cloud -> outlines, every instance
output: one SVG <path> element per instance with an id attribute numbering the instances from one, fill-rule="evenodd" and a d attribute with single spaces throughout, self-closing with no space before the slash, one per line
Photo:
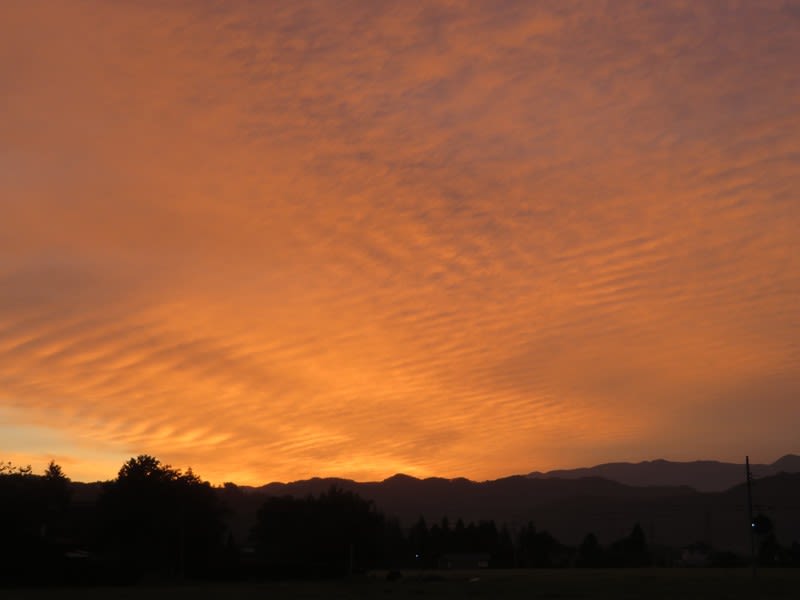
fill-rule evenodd
<path id="1" fill-rule="evenodd" d="M 38 439 L 39 454 L 93 457 L 97 478 L 114 475 L 99 457 L 149 452 L 215 480 L 254 482 L 325 474 L 376 478 L 400 472 L 483 478 L 608 460 L 668 457 L 738 457 L 742 422 L 716 419 L 728 392 L 758 402 L 760 381 L 778 390 L 766 410 L 774 420 L 789 412 L 798 363 L 798 187 L 800 79 L 794 67 L 800 36 L 778 3 L 729 7 L 673 3 L 480 3 L 455 7 L 445 3 L 182 3 L 96 3 L 8 5 L 0 27 L 0 131 L 0 402 L 8 429 L 58 432 Z M 792 432 L 782 430 L 751 442 L 767 459 L 792 450 Z M 707 439 L 701 447 L 674 440 L 689 419 Z"/>

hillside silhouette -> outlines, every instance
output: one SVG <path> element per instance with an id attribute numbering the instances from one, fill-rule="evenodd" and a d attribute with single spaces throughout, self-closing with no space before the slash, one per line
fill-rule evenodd
<path id="1" fill-rule="evenodd" d="M 473 520 L 491 519 L 518 528 L 530 521 L 539 524 L 564 543 L 578 544 L 587 532 L 594 532 L 600 541 L 605 542 L 618 538 L 637 522 L 642 524 L 648 538 L 659 544 L 678 547 L 701 541 L 738 552 L 746 552 L 749 542 L 746 520 L 746 493 L 742 482 L 722 492 L 700 492 L 688 486 L 631 486 L 597 477 L 570 479 L 541 479 L 518 476 L 483 482 L 475 482 L 462 478 L 450 480 L 439 478 L 418 479 L 405 475 L 397 475 L 380 482 L 360 483 L 345 479 L 317 478 L 284 484 L 273 483 L 257 488 L 243 488 L 238 502 L 242 523 L 247 522 L 261 497 L 291 496 L 300 497 L 319 494 L 333 486 L 355 493 L 373 502 L 387 514 L 397 517 L 404 526 L 411 526 L 421 515 L 429 519 L 442 518 Z M 754 484 L 754 501 L 776 521 L 788 543 L 800 536 L 800 473 L 775 475 L 757 479 Z M 240 535 L 244 532 L 240 523 L 236 528 Z"/>
<path id="2" fill-rule="evenodd" d="M 459 518 L 469 521 L 492 520 L 519 528 L 532 521 L 544 527 L 564 543 L 578 544 L 590 530 L 604 543 L 618 538 L 636 522 L 641 523 L 649 540 L 661 544 L 678 547 L 701 541 L 738 552 L 746 552 L 749 542 L 746 521 L 743 465 L 706 461 L 683 463 L 658 460 L 635 464 L 619 463 L 563 472 L 569 476 L 557 477 L 551 472 L 537 476 L 513 476 L 479 483 L 465 478 L 417 478 L 399 473 L 380 482 L 358 482 L 341 478 L 314 478 L 287 483 L 274 482 L 258 487 L 229 484 L 217 490 L 232 509 L 227 521 L 236 540 L 245 540 L 265 498 L 288 496 L 298 498 L 320 495 L 333 488 L 353 493 L 371 502 L 387 515 L 397 519 L 403 527 L 411 527 L 421 516 L 432 522 L 446 516 L 454 522 Z M 789 542 L 800 537 L 800 472 L 800 457 L 790 454 L 769 465 L 755 465 L 754 503 L 769 513 Z M 90 504 L 102 488 L 100 484 L 72 483 L 73 499 Z M 676 485 L 633 485 L 598 476 L 598 472 L 639 481 L 662 481 L 668 476 Z M 705 472 L 712 481 L 713 491 L 701 491 L 688 484 Z M 734 483 L 723 489 L 717 489 L 727 478 Z"/>
<path id="3" fill-rule="evenodd" d="M 600 478 L 535 480 L 520 475 L 483 482 L 476 482 L 463 478 L 450 479 L 438 478 L 419 479 L 405 475 L 396 475 L 381 482 L 361 483 L 343 479 L 327 478 L 316 478 L 284 484 L 276 483 L 253 489 L 254 493 L 272 496 L 288 495 L 298 497 L 320 493 L 332 486 L 354 492 L 373 501 L 389 514 L 395 515 L 404 523 L 410 523 L 421 515 L 459 517 L 470 519 L 495 518 L 502 516 L 503 520 L 513 523 L 527 522 L 533 515 L 532 510 L 578 497 L 641 501 L 695 495 L 695 491 L 687 487 L 635 487 Z"/>
<path id="4" fill-rule="evenodd" d="M 764 566 L 800 565 L 800 473 L 783 472 L 754 479 L 754 520 L 748 521 L 746 485 L 743 481 L 723 491 L 703 492 L 688 486 L 634 486 L 598 477 L 567 478 L 514 476 L 478 483 L 467 479 L 419 478 L 399 474 L 380 482 L 361 483 L 345 479 L 319 478 L 261 486 L 211 485 L 190 469 L 184 472 L 146 454 L 127 460 L 114 480 L 94 483 L 72 482 L 58 465 L 51 463 L 43 475 L 6 463 L 0 464 L 0 511 L 12 516 L 0 541 L 0 582 L 131 583 L 154 577 L 162 580 L 337 577 L 374 568 L 589 567 L 632 567 L 694 563 L 728 566 L 747 564 L 751 530 L 756 533 L 757 561 Z M 776 463 L 792 468 L 793 456 Z"/>
<path id="5" fill-rule="evenodd" d="M 689 486 L 699 491 L 709 492 L 722 491 L 734 486 L 742 480 L 744 467 L 740 464 L 711 461 L 674 462 L 660 459 L 635 463 L 622 462 L 601 464 L 593 467 L 528 473 L 528 477 L 540 479 L 575 479 L 587 477 L 600 477 L 633 486 Z M 765 477 L 783 472 L 796 473 L 800 472 L 800 455 L 787 454 L 771 464 L 754 464 L 750 466 L 754 477 Z"/>

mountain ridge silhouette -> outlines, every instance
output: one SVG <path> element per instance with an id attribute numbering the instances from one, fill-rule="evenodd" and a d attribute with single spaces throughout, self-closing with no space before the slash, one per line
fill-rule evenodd
<path id="1" fill-rule="evenodd" d="M 675 461 L 664 459 L 655 459 L 636 462 L 622 462 L 602 463 L 595 466 L 553 470 L 544 472 L 539 471 L 502 477 L 492 480 L 473 480 L 463 477 L 448 478 L 436 476 L 420 478 L 402 473 L 397 473 L 379 481 L 359 481 L 338 477 L 314 477 L 286 482 L 273 481 L 259 486 L 243 485 L 238 487 L 251 491 L 270 492 L 282 486 L 300 486 L 316 487 L 313 482 L 323 483 L 327 485 L 336 484 L 347 486 L 351 484 L 368 485 L 419 482 L 454 482 L 461 481 L 475 484 L 495 482 L 520 477 L 535 479 L 570 479 L 597 478 L 635 487 L 678 487 L 687 486 L 699 492 L 721 492 L 744 481 L 745 463 L 731 463 L 713 460 Z M 750 464 L 753 477 L 765 477 L 782 473 L 800 473 L 800 455 L 786 454 L 770 464 Z"/>
<path id="2" fill-rule="evenodd" d="M 539 479 L 560 478 L 572 479 L 589 476 L 601 477 L 629 485 L 640 486 L 658 485 L 662 486 L 685 485 L 702 492 L 714 492 L 723 491 L 744 480 L 745 469 L 744 464 L 707 460 L 682 462 L 657 459 L 650 461 L 642 461 L 637 463 L 623 462 L 605 463 L 586 468 L 564 469 L 545 472 L 531 472 L 526 476 Z M 764 477 L 778 474 L 782 472 L 796 473 L 800 472 L 800 455 L 787 454 L 770 464 L 751 464 L 751 470 L 754 477 Z"/>
<path id="3" fill-rule="evenodd" d="M 392 477 L 380 482 L 360 483 L 348 480 L 318 478 L 287 483 L 272 483 L 242 494 L 245 503 L 251 502 L 254 509 L 263 498 L 273 496 L 301 497 L 319 494 L 334 485 L 372 501 L 383 512 L 398 519 L 402 526 L 408 527 L 422 516 L 430 524 L 446 516 L 452 526 L 459 517 L 465 521 L 494 520 L 516 530 L 530 522 L 568 544 L 579 544 L 587 533 L 593 532 L 603 544 L 625 536 L 636 522 L 646 530 L 649 542 L 679 547 L 703 540 L 719 548 L 745 552 L 749 543 L 747 523 L 745 478 L 743 465 L 739 481 L 725 491 L 702 492 L 687 486 L 632 486 L 598 477 L 562 478 L 534 478 L 518 475 L 490 481 L 476 482 L 463 479 Z M 800 538 L 800 473 L 780 473 L 755 479 L 753 486 L 754 501 L 758 510 L 765 510 L 776 523 L 782 541 L 790 544 Z"/>

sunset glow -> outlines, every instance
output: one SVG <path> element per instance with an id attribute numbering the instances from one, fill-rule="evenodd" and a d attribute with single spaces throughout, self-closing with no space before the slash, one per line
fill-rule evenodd
<path id="1" fill-rule="evenodd" d="M 178 2 L 12 1 L 0 5 L 0 458 L 41 468 L 54 457 L 74 480 L 110 479 L 127 457 L 146 452 L 212 480 L 254 484 L 322 475 L 378 480 L 396 474 L 484 479 L 537 470 L 656 458 L 741 460 L 746 453 L 765 463 L 800 448 L 800 2 Z"/>

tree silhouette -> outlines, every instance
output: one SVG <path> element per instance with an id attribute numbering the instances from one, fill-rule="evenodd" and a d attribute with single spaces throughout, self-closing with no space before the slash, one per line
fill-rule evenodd
<path id="1" fill-rule="evenodd" d="M 70 496 L 67 479 L 58 465 L 51 461 L 44 476 L 33 474 L 31 466 L 19 467 L 9 462 L 0 464 L 0 513 L 6 516 L 0 543 L 0 581 L 22 581 L 34 576 L 41 580 L 53 577 L 51 570 L 60 557 L 55 540 L 66 516 Z"/>
<path id="2" fill-rule="evenodd" d="M 30 465 L 24 466 L 18 466 L 14 465 L 11 461 L 8 461 L 0 463 L 0 475 L 32 475 L 32 469 Z"/>
<path id="3" fill-rule="evenodd" d="M 133 575 L 149 572 L 157 572 L 163 575 L 203 574 L 223 547 L 223 507 L 217 495 L 208 483 L 204 482 L 189 469 L 184 473 L 148 455 L 141 455 L 127 461 L 120 470 L 117 479 L 107 484 L 99 500 L 101 523 L 101 537 L 103 546 L 125 563 Z"/>
<path id="4" fill-rule="evenodd" d="M 375 566 L 382 559 L 386 548 L 386 530 L 398 530 L 392 527 L 387 528 L 385 519 L 375 508 L 373 503 L 363 499 L 354 493 L 333 487 L 316 498 L 312 496 L 300 500 L 289 496 L 268 498 L 258 511 L 257 520 L 251 535 L 258 553 L 275 574 L 327 575 L 342 574 L 353 568 L 367 568 Z"/>
<path id="5" fill-rule="evenodd" d="M 549 567 L 558 566 L 559 556 L 562 552 L 563 548 L 561 544 L 551 535 L 545 531 L 537 531 L 533 523 L 529 522 L 526 528 L 521 531 L 519 535 L 519 556 L 520 566 L 527 567 Z"/>
<path id="6" fill-rule="evenodd" d="M 612 543 L 609 549 L 610 566 L 627 567 L 638 567 L 645 566 L 650 564 L 650 557 L 645 536 L 640 524 L 636 523 L 628 536 Z"/>
<path id="7" fill-rule="evenodd" d="M 597 538 L 594 533 L 590 533 L 585 536 L 578 550 L 577 567 L 588 567 L 595 568 L 603 566 L 604 557 L 603 556 L 603 550 L 599 543 Z"/>
<path id="8" fill-rule="evenodd" d="M 778 566 L 784 563 L 791 564 L 791 552 L 783 548 L 779 543 L 777 539 L 774 524 L 771 518 L 762 514 L 754 516 L 753 523 L 753 528 L 759 540 L 758 547 L 758 562 L 763 566 Z"/>
<path id="9" fill-rule="evenodd" d="M 48 504 L 50 511 L 63 514 L 66 510 L 69 504 L 71 495 L 70 480 L 64 473 L 60 466 L 51 460 L 43 476 L 44 484 L 48 498 Z"/>
<path id="10" fill-rule="evenodd" d="M 61 467 L 52 460 L 51 460 L 48 465 L 45 471 L 44 475 L 46 479 L 62 481 L 69 481 L 69 479 L 65 476 Z"/>
<path id="11" fill-rule="evenodd" d="M 430 537 L 427 525 L 423 516 L 420 516 L 419 519 L 409 532 L 409 544 L 414 555 L 413 564 L 417 566 L 432 566 L 432 558 L 429 554 L 430 548 Z"/>

